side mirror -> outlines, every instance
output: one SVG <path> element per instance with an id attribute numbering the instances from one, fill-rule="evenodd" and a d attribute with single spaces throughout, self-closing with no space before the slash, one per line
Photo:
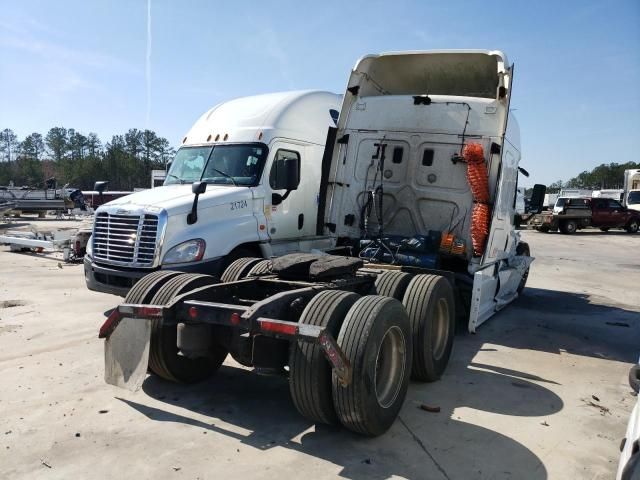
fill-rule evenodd
<path id="1" fill-rule="evenodd" d="M 544 205 L 544 199 L 546 191 L 546 186 L 541 184 L 537 184 L 533 186 L 533 190 L 530 201 L 530 213 L 540 213 Z"/>
<path id="2" fill-rule="evenodd" d="M 300 181 L 300 158 L 285 158 L 276 161 L 272 170 L 275 177 L 271 183 L 274 190 L 288 190 L 286 191 L 296 190 Z"/>
<path id="3" fill-rule="evenodd" d="M 197 216 L 197 211 L 198 201 L 199 195 L 204 193 L 206 190 L 207 182 L 200 181 L 192 183 L 192 191 L 195 195 L 193 203 L 191 212 L 187 216 L 187 224 L 191 225 L 197 222 L 198 217 Z"/>
<path id="4" fill-rule="evenodd" d="M 96 181 L 94 185 L 94 190 L 101 194 L 105 191 L 109 182 L 107 181 Z"/>
<path id="5" fill-rule="evenodd" d="M 526 177 L 529 177 L 530 175 L 528 171 L 521 167 L 518 167 L 518 171 L 523 175 Z"/>
<path id="6" fill-rule="evenodd" d="M 193 182 L 192 187 L 192 191 L 195 195 L 199 195 L 205 193 L 207 185 L 207 182 L 204 182 L 201 181 L 197 182 Z"/>

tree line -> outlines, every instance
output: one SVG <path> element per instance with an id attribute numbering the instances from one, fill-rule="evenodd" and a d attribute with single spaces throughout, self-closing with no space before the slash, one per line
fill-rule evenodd
<path id="1" fill-rule="evenodd" d="M 640 162 L 628 162 L 623 164 L 614 163 L 606 164 L 602 164 L 589 171 L 585 170 L 576 176 L 565 182 L 562 180 L 558 180 L 547 186 L 547 193 L 557 193 L 564 188 L 575 188 L 591 190 L 616 189 L 622 189 L 624 186 L 624 171 L 630 169 L 640 169 Z"/>
<path id="2" fill-rule="evenodd" d="M 45 135 L 35 132 L 20 140 L 10 128 L 0 129 L 0 185 L 9 185 L 11 181 L 16 186 L 42 187 L 47 179 L 55 177 L 60 188 L 64 184 L 85 190 L 92 190 L 96 180 L 109 180 L 109 190 L 131 190 L 138 187 L 148 188 L 152 169 L 163 169 L 176 152 L 167 139 L 159 136 L 152 130 L 129 129 L 125 134 L 113 135 L 109 142 L 103 143 L 96 133 L 84 134 L 72 128 L 53 127 Z"/>

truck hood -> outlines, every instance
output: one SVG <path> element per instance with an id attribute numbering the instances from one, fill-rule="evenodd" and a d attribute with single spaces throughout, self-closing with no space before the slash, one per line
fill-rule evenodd
<path id="1" fill-rule="evenodd" d="M 107 206 L 137 207 L 150 208 L 162 208 L 172 215 L 190 212 L 194 197 L 191 188 L 191 184 L 176 184 L 141 191 L 114 200 L 105 204 Z M 199 208 L 203 209 L 238 199 L 237 197 L 247 198 L 247 194 L 251 196 L 249 187 L 220 186 L 216 185 L 208 185 L 206 192 L 199 197 Z"/>

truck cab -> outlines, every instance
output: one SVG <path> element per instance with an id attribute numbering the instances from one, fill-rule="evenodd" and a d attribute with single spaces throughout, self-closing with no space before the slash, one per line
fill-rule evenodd
<path id="1" fill-rule="evenodd" d="M 86 283 L 90 289 L 124 296 L 140 277 L 157 270 L 168 269 L 199 273 L 217 274 L 236 258 L 249 256 L 269 258 L 273 255 L 326 247 L 330 241 L 317 237 L 315 230 L 320 169 L 328 128 L 335 125 L 341 99 L 340 95 L 319 91 L 297 91 L 241 98 L 220 104 L 205 113 L 185 136 L 166 174 L 163 186 L 135 193 L 108 203 L 97 210 L 93 232 L 84 261 Z M 297 165 L 298 178 L 290 190 L 283 190 L 277 179 L 285 166 Z M 194 193 L 193 183 L 198 182 L 201 193 Z"/>
<path id="2" fill-rule="evenodd" d="M 323 180 L 326 190 L 321 206 L 324 216 L 321 233 L 337 236 L 339 244 L 353 244 L 367 259 L 379 254 L 361 248 L 373 239 L 383 237 L 375 246 L 379 252 L 388 250 L 385 260 L 398 264 L 393 245 L 394 238 L 413 239 L 429 237 L 436 247 L 419 258 L 420 265 L 452 272 L 462 289 L 470 296 L 469 331 L 475 331 L 476 327 L 517 296 L 531 260 L 527 246 L 521 243 L 514 222 L 520 155 L 520 135 L 517 121 L 509 111 L 513 70 L 502 51 L 445 51 L 387 53 L 366 56 L 359 60 L 350 75 L 339 121 L 331 163 Z M 477 144 L 483 153 L 488 197 L 483 200 L 489 206 L 479 213 L 463 153 L 468 143 Z M 476 216 L 485 216 L 486 228 L 474 225 Z M 474 231 L 480 231 L 483 239 L 474 238 Z"/>

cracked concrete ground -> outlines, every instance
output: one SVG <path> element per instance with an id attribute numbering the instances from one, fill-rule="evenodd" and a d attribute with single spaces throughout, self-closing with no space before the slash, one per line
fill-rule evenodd
<path id="1" fill-rule="evenodd" d="M 133 393 L 103 384 L 103 346 L 96 334 L 106 311 L 118 303 L 118 297 L 86 291 L 81 265 L 59 265 L 61 255 L 16 254 L 0 248 L 0 478 L 135 478 L 204 479 L 216 478 L 479 479 L 614 478 L 619 446 L 634 399 L 627 384 L 627 371 L 640 352 L 640 235 L 583 231 L 572 236 L 523 232 L 536 258 L 524 295 L 481 327 L 476 335 L 458 335 L 451 363 L 441 381 L 431 384 L 412 383 L 400 417 L 385 436 L 373 439 L 362 438 L 344 430 L 312 425 L 296 413 L 290 400 L 286 378 L 260 377 L 228 360 L 213 380 L 194 386 L 179 386 L 148 377 L 141 391 Z M 437 414 L 419 409 L 422 404 L 441 407 Z"/>

